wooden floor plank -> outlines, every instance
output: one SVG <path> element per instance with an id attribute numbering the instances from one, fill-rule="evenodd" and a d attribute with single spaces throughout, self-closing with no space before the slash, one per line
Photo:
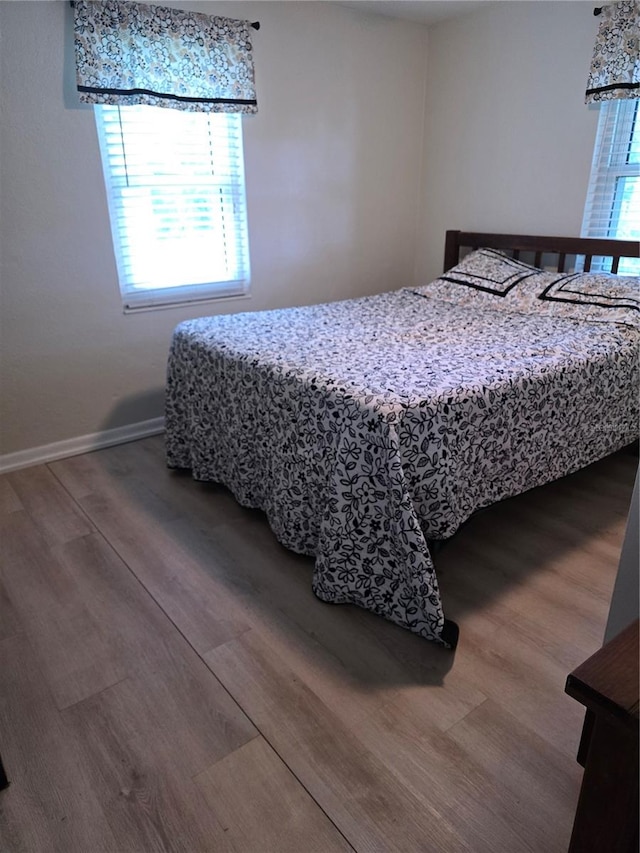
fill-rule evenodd
<path id="1" fill-rule="evenodd" d="M 592 593 L 585 594 L 561 573 L 557 577 L 547 564 L 538 564 L 527 572 L 510 570 L 515 561 L 511 551 L 482 540 L 465 549 L 452 546 L 445 556 L 447 569 L 441 588 L 448 616 L 455 621 L 486 632 L 488 626 L 479 624 L 491 618 L 496 627 L 515 626 L 555 660 L 570 668 L 598 647 L 601 637 L 602 625 L 608 611 L 608 604 Z M 584 563 L 584 556 L 578 551 L 558 558 L 566 569 L 577 563 Z M 606 584 L 611 590 L 614 578 L 610 561 L 599 574 L 606 578 Z M 597 573 L 598 563 L 592 560 L 591 576 Z M 485 605 L 478 611 L 477 600 L 486 599 Z"/>
<path id="2" fill-rule="evenodd" d="M 430 728 L 428 715 L 417 701 L 411 704 L 398 700 L 366 719 L 356 732 L 359 739 L 382 761 L 393 768 L 399 779 L 420 799 L 435 807 L 456 813 L 456 828 L 476 853 L 561 853 L 566 850 L 572 813 L 579 788 L 579 769 L 518 721 L 505 713 L 489 699 L 445 733 Z"/>
<path id="3" fill-rule="evenodd" d="M 415 851 L 471 850 L 455 830 L 449 816 L 441 814 L 427 803 L 421 802 L 393 776 L 384 763 L 375 758 L 303 682 L 283 664 L 258 636 L 248 632 L 235 640 L 208 652 L 205 657 L 212 670 L 249 714 L 265 737 L 353 847 L 358 850 Z"/>
<path id="4" fill-rule="evenodd" d="M 24 513 L 14 518 L 3 539 L 2 558 L 3 579 L 19 609 L 22 622 L 37 651 L 41 666 L 60 708 L 68 707 L 132 675 L 147 683 L 147 693 L 162 711 L 165 726 L 172 731 L 177 760 L 191 760 L 190 773 L 194 773 L 255 736 L 255 729 L 220 686 L 183 637 L 100 535 L 85 536 L 48 550 Z"/>
<path id="5" fill-rule="evenodd" d="M 573 541 L 561 547 L 524 526 L 518 529 L 518 535 L 503 543 L 486 541 L 485 537 L 475 545 L 476 555 L 482 546 L 482 558 L 490 571 L 484 572 L 483 581 L 488 581 L 491 569 L 494 575 L 494 583 L 503 587 L 507 595 L 502 597 L 505 603 L 518 611 L 527 612 L 529 603 L 518 596 L 511 602 L 508 597 L 511 588 L 520 587 L 532 592 L 541 602 L 554 603 L 569 611 L 569 617 L 575 613 L 584 618 L 586 629 L 601 620 L 603 609 L 607 610 L 611 589 L 611 573 L 607 574 L 606 596 L 596 596 L 582 585 L 578 585 L 571 579 L 575 569 L 589 565 L 591 574 L 598 574 L 598 565 L 608 566 L 615 565 L 614 555 L 605 556 L 592 554 L 584 546 L 584 534 L 575 530 Z M 615 532 L 618 542 L 625 527 L 621 524 Z"/>
<path id="6" fill-rule="evenodd" d="M 12 513 L 10 521 L 0 519 L 0 536 L 2 540 L 0 551 L 0 578 L 38 655 L 42 669 L 60 709 L 117 682 L 126 675 L 126 670 L 117 659 L 108 626 L 101 626 L 91 613 L 82 589 L 52 552 L 26 511 Z"/>
<path id="7" fill-rule="evenodd" d="M 167 469 L 164 448 L 164 436 L 156 436 L 145 440 L 119 445 L 109 449 L 108 453 L 96 452 L 54 462 L 49 467 L 72 496 L 78 500 L 89 495 L 124 494 L 128 501 L 150 503 L 160 507 L 164 504 L 166 513 L 172 507 L 173 517 L 200 517 L 210 526 L 242 518 L 245 513 L 227 489 L 214 483 L 203 483 L 194 481 L 189 471 Z"/>
<path id="8" fill-rule="evenodd" d="M 7 514 L 20 510 L 24 508 L 18 496 L 10 483 L 7 475 L 0 475 L 0 515 Z"/>
<path id="9" fill-rule="evenodd" d="M 205 664 L 101 536 L 96 535 L 72 542 L 59 549 L 60 561 L 83 589 L 88 606 L 96 622 L 109 628 L 113 652 L 121 670 L 142 687 L 148 707 L 146 713 L 149 724 L 166 737 L 175 767 L 184 767 L 185 775 L 192 776 L 257 735 L 254 726 L 210 672 Z"/>
<path id="10" fill-rule="evenodd" d="M 551 523 L 552 517 L 544 506 L 533 507 L 527 512 L 514 512 L 514 500 L 491 508 L 469 523 L 440 553 L 437 560 L 444 595 L 450 587 L 454 593 L 461 588 L 469 591 L 470 604 L 475 609 L 496 600 L 512 610 L 527 612 L 529 603 L 519 597 L 520 590 L 529 590 L 543 601 L 565 603 L 568 597 L 572 603 L 570 616 L 576 608 L 587 619 L 600 620 L 602 604 L 607 608 L 625 525 L 620 515 L 603 527 L 615 537 L 616 547 L 594 548 L 594 542 L 598 542 L 591 527 L 592 517 L 583 514 L 580 525 L 563 526 L 563 537 L 558 537 L 558 526 Z M 505 525 L 510 535 L 504 536 Z M 528 494 L 523 499 L 534 500 Z M 511 601 L 510 592 L 515 596 Z"/>
<path id="11" fill-rule="evenodd" d="M 569 757 L 575 756 L 580 734 L 582 718 L 579 707 L 572 707 L 567 703 L 563 694 L 567 672 L 565 667 L 555 662 L 525 638 L 521 637 L 513 627 L 499 629 L 492 635 L 490 644 L 485 643 L 483 635 L 474 632 L 465 624 L 456 653 L 456 663 L 460 676 L 479 687 L 523 724 Z"/>
<path id="12" fill-rule="evenodd" d="M 7 853 L 57 853 L 88 851 L 99 853 L 114 853 L 118 848 L 105 815 L 100 798 L 92 788 L 87 760 L 74 734 L 61 718 L 39 670 L 36 658 L 25 635 L 20 634 L 0 642 L 0 751 L 11 786 L 0 793 L 0 850 Z"/>
<path id="13" fill-rule="evenodd" d="M 93 527 L 75 503 L 45 465 L 39 465 L 13 472 L 5 476 L 26 511 L 48 544 L 56 544 L 93 532 Z"/>
<path id="14" fill-rule="evenodd" d="M 92 494 L 82 500 L 82 505 L 138 579 L 165 611 L 173 622 L 199 652 L 204 651 L 239 635 L 250 628 L 250 624 L 246 622 L 242 609 L 213 582 L 210 575 L 192 556 L 189 541 L 176 536 L 177 521 L 158 523 L 154 517 L 134 503 L 120 503 Z M 207 556 L 210 563 L 214 565 L 219 555 L 212 553 Z"/>
<path id="15" fill-rule="evenodd" d="M 241 609 L 214 584 L 189 553 L 189 548 L 173 532 L 177 520 L 181 518 L 183 508 L 177 500 L 175 505 L 161 498 L 141 480 L 134 476 L 118 478 L 110 465 L 101 464 L 101 454 L 93 454 L 81 464 L 74 459 L 55 464 L 56 475 L 69 487 L 77 492 L 77 500 L 92 521 L 196 650 L 204 651 L 238 635 L 250 627 L 244 620 Z"/>
<path id="16" fill-rule="evenodd" d="M 264 739 L 258 737 L 197 776 L 196 780 L 234 849 L 238 853 L 263 853 L 268 850 L 283 853 L 298 853 L 303 850 L 312 853 L 345 853 L 353 850 Z"/>
<path id="17" fill-rule="evenodd" d="M 496 792 L 496 800 L 505 804 L 511 827 L 521 839 L 525 839 L 531 850 L 558 851 L 562 853 L 567 850 L 572 822 L 566 818 L 574 812 L 583 773 L 577 762 L 566 760 L 565 756 L 529 728 L 522 725 L 494 700 L 488 700 L 447 731 L 447 738 L 453 741 L 469 755 L 486 778 L 491 780 Z"/>
<path id="18" fill-rule="evenodd" d="M 232 850 L 222 829 L 180 756 L 180 749 L 189 737 L 188 725 L 173 731 L 174 717 L 147 691 L 147 684 L 131 677 L 118 684 L 62 712 L 66 723 L 87 755 L 87 772 L 91 789 L 100 800 L 115 839 L 113 850 L 120 852 L 204 853 L 211 850 L 224 852 Z"/>
<path id="19" fill-rule="evenodd" d="M 23 629 L 18 612 L 14 606 L 1 579 L 1 571 L 0 573 L 0 641 L 21 632 Z"/>

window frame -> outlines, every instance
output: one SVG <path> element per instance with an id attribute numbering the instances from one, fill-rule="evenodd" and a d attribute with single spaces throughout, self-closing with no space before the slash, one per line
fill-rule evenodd
<path id="1" fill-rule="evenodd" d="M 190 112 L 189 117 L 201 116 L 203 122 L 224 122 L 227 129 L 227 149 L 223 156 L 228 156 L 232 138 L 235 149 L 231 179 L 233 183 L 232 201 L 221 202 L 221 206 L 232 204 L 233 214 L 216 213 L 228 225 L 231 221 L 233 226 L 231 240 L 238 255 L 237 266 L 238 276 L 224 279 L 212 277 L 210 281 L 191 283 L 185 280 L 176 286 L 153 286 L 132 282 L 128 270 L 135 261 L 134 254 L 130 247 L 123 215 L 124 209 L 122 177 L 119 186 L 106 137 L 105 111 L 126 110 L 154 110 L 157 118 L 162 114 L 181 112 L 163 107 L 93 104 L 110 219 L 112 244 L 114 252 L 124 313 L 166 308 L 230 298 L 248 298 L 251 279 L 244 165 L 242 118 L 240 113 L 224 113 Z M 171 184 L 166 179 L 139 185 L 149 189 L 149 198 L 165 200 L 161 190 Z M 146 221 L 149 226 L 156 220 L 151 217 Z M 215 210 L 209 216 L 210 220 L 216 214 Z M 151 130 L 148 138 L 152 140 Z"/>
<path id="2" fill-rule="evenodd" d="M 587 237 L 636 240 L 640 240 L 640 209 L 621 222 L 621 206 L 620 181 L 626 178 L 638 178 L 640 187 L 640 157 L 634 162 L 634 145 L 640 145 L 640 102 L 636 99 L 615 99 L 600 102 L 598 124 L 581 232 L 581 237 Z M 640 263 L 632 258 L 621 262 L 619 273 L 640 274 Z M 594 259 L 593 270 L 603 270 L 604 266 L 599 259 Z"/>

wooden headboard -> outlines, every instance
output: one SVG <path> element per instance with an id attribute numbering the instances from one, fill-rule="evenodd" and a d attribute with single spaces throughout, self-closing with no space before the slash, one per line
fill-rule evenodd
<path id="1" fill-rule="evenodd" d="M 620 258 L 640 258 L 640 242 L 609 239 L 498 234 L 449 230 L 446 233 L 444 265 L 445 272 L 457 264 L 463 256 L 465 249 L 492 248 L 503 251 L 517 259 L 526 254 L 520 259 L 537 267 L 565 272 L 567 268 L 568 259 L 573 259 L 577 256 L 584 256 L 584 263 L 581 269 L 588 273 L 593 257 L 604 257 L 611 260 L 610 271 L 617 274 Z"/>

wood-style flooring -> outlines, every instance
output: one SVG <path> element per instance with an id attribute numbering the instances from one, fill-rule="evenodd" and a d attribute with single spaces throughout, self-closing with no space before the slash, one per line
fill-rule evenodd
<path id="1" fill-rule="evenodd" d="M 461 627 L 458 649 L 452 653 L 356 607 L 322 604 L 311 592 L 312 560 L 287 551 L 276 542 L 262 513 L 241 508 L 226 490 L 165 469 L 161 436 L 0 476 L 0 752 L 12 785 L 0 794 L 0 853 L 145 853 L 151 851 L 274 853 L 424 851 L 428 853 L 561 853 L 567 849 L 582 772 L 575 760 L 583 709 L 563 692 L 567 674 L 601 645 L 638 461 L 624 451 L 560 481 L 479 513 L 437 556 L 445 613 Z"/>

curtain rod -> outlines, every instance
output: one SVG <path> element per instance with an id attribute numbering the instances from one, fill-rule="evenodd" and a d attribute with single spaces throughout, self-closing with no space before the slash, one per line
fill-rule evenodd
<path id="1" fill-rule="evenodd" d="M 595 7 L 593 11 L 593 15 L 596 16 L 600 15 L 603 10 L 603 7 Z"/>
<path id="2" fill-rule="evenodd" d="M 261 25 L 259 21 L 258 21 L 250 23 L 252 24 L 249 25 L 256 30 L 259 30 Z M 70 8 L 74 8 L 75 4 L 74 0 L 70 0 Z"/>

